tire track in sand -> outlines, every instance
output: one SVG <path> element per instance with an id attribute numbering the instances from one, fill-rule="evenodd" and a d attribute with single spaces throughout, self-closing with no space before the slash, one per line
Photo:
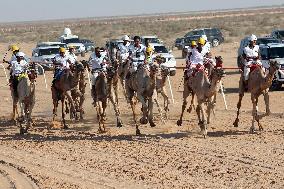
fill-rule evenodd
<path id="1" fill-rule="evenodd" d="M 38 189 L 38 186 L 33 182 L 24 174 L 22 173 L 17 169 L 11 166 L 5 162 L 4 161 L 0 161 L 0 180 L 1 188 L 6 189 Z"/>

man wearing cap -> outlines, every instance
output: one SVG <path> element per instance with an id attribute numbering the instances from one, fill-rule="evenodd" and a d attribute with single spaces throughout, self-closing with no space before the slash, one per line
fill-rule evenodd
<path id="1" fill-rule="evenodd" d="M 96 79 L 101 71 L 106 71 L 106 63 L 105 56 L 102 56 L 101 51 L 101 50 L 98 46 L 97 48 L 96 46 L 95 51 L 90 57 L 89 61 L 91 65 L 92 69 L 92 84 L 91 95 L 93 99 L 93 105 L 96 106 L 96 88 L 95 90 Z"/>
<path id="2" fill-rule="evenodd" d="M 70 66 L 71 62 L 69 58 L 66 54 L 66 49 L 62 47 L 60 47 L 59 50 L 59 55 L 56 55 L 53 60 L 54 68 L 54 79 L 52 83 L 54 84 L 54 82 L 58 79 L 59 79 L 62 74 L 64 70 L 69 69 L 70 69 Z"/>
<path id="3" fill-rule="evenodd" d="M 75 64 L 75 63 L 77 60 L 77 56 L 75 54 L 75 47 L 73 46 L 69 46 L 68 57 L 71 63 L 71 64 Z"/>
<path id="4" fill-rule="evenodd" d="M 244 75 L 245 85 L 247 85 L 249 77 L 250 69 L 251 64 L 255 64 L 262 65 L 261 61 L 259 59 L 259 47 L 260 46 L 256 45 L 257 37 L 253 34 L 252 34 L 249 39 L 249 45 L 244 48 L 243 53 L 243 57 L 245 61 L 244 62 Z"/>
<path id="5" fill-rule="evenodd" d="M 146 48 L 145 46 L 141 44 L 141 38 L 139 36 L 135 36 L 134 39 L 134 45 L 131 45 L 130 48 L 130 58 L 131 60 L 130 73 L 137 71 L 138 66 L 146 63 Z"/>
<path id="6" fill-rule="evenodd" d="M 15 55 L 16 59 L 17 60 L 13 60 L 10 64 L 10 83 L 11 89 L 14 94 L 17 98 L 18 94 L 17 93 L 17 88 L 19 80 L 18 79 L 21 74 L 26 73 L 27 73 L 28 67 L 29 66 L 28 62 L 24 59 L 25 55 L 23 52 L 19 52 Z"/>
<path id="7" fill-rule="evenodd" d="M 122 43 L 118 45 L 118 49 L 116 57 L 120 62 L 121 64 L 125 64 L 128 60 L 129 56 L 130 38 L 126 35 L 122 37 L 123 43 Z"/>

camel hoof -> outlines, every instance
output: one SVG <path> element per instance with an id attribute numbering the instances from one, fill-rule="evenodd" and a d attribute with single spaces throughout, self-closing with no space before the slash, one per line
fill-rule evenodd
<path id="1" fill-rule="evenodd" d="M 21 127 L 20 130 L 20 135 L 23 135 L 25 133 L 25 129 Z"/>
<path id="2" fill-rule="evenodd" d="M 233 122 L 234 127 L 238 127 L 238 125 L 239 119 L 237 118 L 234 122 L 234 124 Z"/>
<path id="3" fill-rule="evenodd" d="M 143 116 L 140 120 L 140 123 L 144 125 L 147 124 L 148 124 L 148 122 L 147 118 L 143 118 Z"/>
<path id="4" fill-rule="evenodd" d="M 250 129 L 250 134 L 255 134 L 255 129 L 256 128 L 252 127 Z"/>
<path id="5" fill-rule="evenodd" d="M 141 134 L 140 130 L 138 129 L 136 129 L 136 136 L 140 136 Z"/>
<path id="6" fill-rule="evenodd" d="M 123 126 L 122 122 L 120 121 L 117 122 L 117 127 L 119 127 L 119 128 Z"/>
<path id="7" fill-rule="evenodd" d="M 260 124 L 259 126 L 259 131 L 263 131 L 264 130 L 262 126 Z"/>
<path id="8" fill-rule="evenodd" d="M 151 127 L 155 127 L 157 125 L 152 121 L 153 120 L 149 121 Z"/>
<path id="9" fill-rule="evenodd" d="M 182 120 L 178 120 L 177 123 L 178 126 L 182 126 Z"/>

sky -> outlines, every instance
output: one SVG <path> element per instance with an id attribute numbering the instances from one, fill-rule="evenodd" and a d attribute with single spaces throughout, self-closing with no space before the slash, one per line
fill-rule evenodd
<path id="1" fill-rule="evenodd" d="M 284 4 L 284 0 L 16 0 L 0 0 L 1 11 L 0 12 L 0 22 L 17 22 L 24 21 L 47 20 L 54 19 L 77 18 L 111 16 L 146 14 L 176 12 L 196 11 L 205 10 L 231 9 L 234 8 L 243 8 L 260 6 L 279 5 Z"/>

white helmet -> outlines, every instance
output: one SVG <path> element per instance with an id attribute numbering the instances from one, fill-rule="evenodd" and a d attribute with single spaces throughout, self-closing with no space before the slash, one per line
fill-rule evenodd
<path id="1" fill-rule="evenodd" d="M 123 41 L 129 41 L 131 39 L 126 35 L 125 34 L 122 38 Z"/>
<path id="2" fill-rule="evenodd" d="M 206 35 L 202 35 L 201 38 L 202 38 L 206 41 L 208 41 L 207 36 Z"/>
<path id="3" fill-rule="evenodd" d="M 257 38 L 253 33 L 249 38 L 250 41 L 256 41 L 257 39 Z"/>
<path id="4" fill-rule="evenodd" d="M 24 57 L 26 55 L 22 52 L 18 52 L 16 55 L 16 57 Z"/>

